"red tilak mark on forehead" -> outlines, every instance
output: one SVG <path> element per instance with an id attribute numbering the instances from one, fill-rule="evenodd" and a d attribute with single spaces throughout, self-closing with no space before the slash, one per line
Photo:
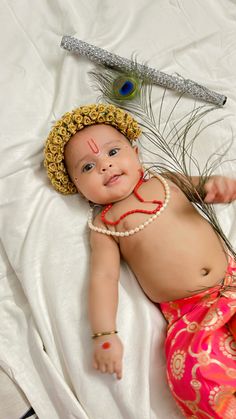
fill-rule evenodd
<path id="1" fill-rule="evenodd" d="M 90 148 L 94 154 L 98 154 L 99 153 L 99 149 L 98 146 L 95 141 L 91 138 L 91 139 L 87 141 L 88 144 Z"/>

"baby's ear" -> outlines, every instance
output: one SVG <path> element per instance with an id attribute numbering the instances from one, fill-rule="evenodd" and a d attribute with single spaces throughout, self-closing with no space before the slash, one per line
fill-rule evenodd
<path id="1" fill-rule="evenodd" d="M 71 181 L 75 186 L 77 190 L 78 194 L 80 194 L 82 197 L 82 195 L 79 189 L 78 184 L 78 178 L 76 177 L 77 176 L 73 177 L 69 175 L 69 177 Z"/>
<path id="2" fill-rule="evenodd" d="M 138 146 L 134 146 L 134 151 L 135 149 L 136 154 L 139 154 L 139 151 Z"/>

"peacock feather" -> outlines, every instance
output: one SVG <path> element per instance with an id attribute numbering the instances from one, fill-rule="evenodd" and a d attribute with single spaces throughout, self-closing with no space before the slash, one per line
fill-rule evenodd
<path id="1" fill-rule="evenodd" d="M 118 77 L 114 80 L 112 88 L 113 94 L 116 98 L 117 101 L 132 100 L 134 99 L 136 95 L 140 93 L 140 87 L 139 80 L 135 78 L 128 75 L 124 75 L 119 77 Z"/>
<path id="2" fill-rule="evenodd" d="M 212 122 L 205 123 L 204 119 L 208 114 L 222 107 L 215 105 L 193 103 L 192 108 L 186 112 L 184 116 L 174 117 L 175 113 L 181 105 L 183 94 L 170 93 L 172 97 L 172 104 L 166 113 L 164 104 L 171 102 L 166 100 L 167 90 L 163 91 L 160 100 L 160 106 L 157 114 L 153 111 L 152 100 L 152 92 L 153 86 L 144 79 L 140 79 L 135 72 L 135 61 L 134 59 L 132 74 L 124 73 L 118 70 L 99 68 L 90 73 L 95 81 L 95 87 L 100 93 L 99 100 L 114 104 L 131 113 L 139 122 L 146 141 L 141 141 L 139 145 L 145 154 L 152 157 L 149 161 L 144 159 L 143 164 L 148 172 L 152 171 L 160 173 L 174 182 L 181 188 L 189 200 L 193 202 L 209 221 L 224 242 L 229 251 L 236 257 L 236 253 L 221 227 L 217 218 L 214 205 L 204 203 L 204 186 L 209 177 L 223 164 L 227 162 L 226 157 L 234 138 L 227 141 L 210 155 L 201 168 L 194 154 L 197 142 L 204 129 L 205 130 L 212 124 L 218 123 L 224 119 L 220 117 Z M 192 173 L 199 177 L 199 185 L 197 189 L 191 182 Z"/>

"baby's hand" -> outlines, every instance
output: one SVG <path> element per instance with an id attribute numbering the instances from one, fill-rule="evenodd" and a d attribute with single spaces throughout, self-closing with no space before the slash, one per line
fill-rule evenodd
<path id="1" fill-rule="evenodd" d="M 211 176 L 205 185 L 205 190 L 206 194 L 204 200 L 204 202 L 209 203 L 228 203 L 236 199 L 236 179 L 232 179 L 227 177 L 221 176 Z"/>
<path id="2" fill-rule="evenodd" d="M 94 341 L 94 358 L 93 365 L 95 369 L 99 370 L 103 373 L 108 373 L 112 374 L 115 373 L 118 380 L 122 378 L 122 367 L 123 347 L 122 343 L 117 335 L 109 335 L 105 336 L 97 337 Z"/>

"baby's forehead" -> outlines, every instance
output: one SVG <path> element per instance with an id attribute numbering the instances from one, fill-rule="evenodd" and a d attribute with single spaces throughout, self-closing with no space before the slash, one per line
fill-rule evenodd
<path id="1" fill-rule="evenodd" d="M 116 142 L 126 143 L 130 144 L 129 140 L 119 131 L 115 128 L 109 125 L 102 124 L 98 125 L 87 127 L 73 135 L 67 144 L 66 148 L 74 147 L 78 148 L 82 148 L 90 144 L 91 140 L 94 144 L 95 143 L 101 147 L 102 146 L 109 143 Z"/>
<path id="2" fill-rule="evenodd" d="M 116 137 L 124 137 L 124 136 L 119 130 L 114 127 L 110 125 L 104 124 L 96 124 L 85 128 L 80 131 L 77 132 L 72 138 L 77 136 L 82 138 L 87 136 L 91 136 L 98 137 L 106 135 L 112 135 Z"/>

